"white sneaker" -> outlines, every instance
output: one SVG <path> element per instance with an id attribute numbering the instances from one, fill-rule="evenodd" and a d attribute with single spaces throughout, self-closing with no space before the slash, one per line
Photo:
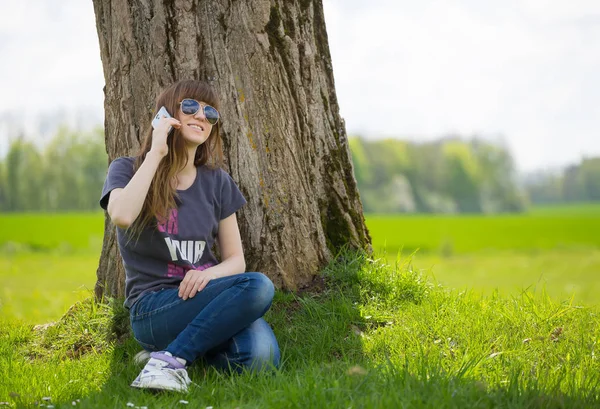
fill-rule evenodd
<path id="1" fill-rule="evenodd" d="M 149 360 L 151 356 L 150 352 L 146 350 L 143 349 L 136 354 L 133 359 L 136 365 L 145 365 Z"/>
<path id="2" fill-rule="evenodd" d="M 136 388 L 162 390 L 184 392 L 188 392 L 188 387 L 191 383 L 184 365 L 178 361 L 175 357 L 168 355 L 163 352 L 153 352 L 150 359 L 145 366 L 136 379 L 132 382 L 131 386 Z"/>

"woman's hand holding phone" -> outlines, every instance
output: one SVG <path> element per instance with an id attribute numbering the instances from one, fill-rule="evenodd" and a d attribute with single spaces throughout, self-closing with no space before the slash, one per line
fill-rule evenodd
<path id="1" fill-rule="evenodd" d="M 173 127 L 179 129 L 181 125 L 180 121 L 170 116 L 164 107 L 157 113 L 155 119 L 151 122 L 154 129 L 152 133 L 152 143 L 150 151 L 155 152 L 162 157 L 166 156 L 168 153 L 167 139 L 170 132 Z"/>

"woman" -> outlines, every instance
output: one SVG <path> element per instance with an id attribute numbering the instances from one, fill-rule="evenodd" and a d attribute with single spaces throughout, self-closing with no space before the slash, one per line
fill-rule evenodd
<path id="1" fill-rule="evenodd" d="M 262 273 L 245 273 L 245 261 L 235 212 L 247 202 L 229 175 L 219 167 L 223 157 L 219 132 L 220 119 L 216 94 L 210 86 L 199 81 L 187 80 L 174 83 L 157 98 L 156 108 L 164 107 L 173 117 L 160 117 L 154 130 L 148 134 L 137 157 L 122 157 L 113 161 L 109 168 L 100 203 L 117 227 L 118 242 L 126 273 L 126 307 L 130 309 L 131 326 L 135 338 L 151 357 L 131 386 L 141 388 L 186 391 L 190 382 L 185 367 L 200 357 L 218 368 L 258 370 L 267 367 L 278 367 L 280 355 L 278 345 L 270 326 L 261 318 L 270 307 L 274 291 L 272 282 Z M 211 251 L 216 239 L 221 259 L 219 263 Z"/>

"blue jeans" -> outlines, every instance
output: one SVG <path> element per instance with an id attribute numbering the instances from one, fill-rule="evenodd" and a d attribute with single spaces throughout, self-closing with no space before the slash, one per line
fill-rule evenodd
<path id="1" fill-rule="evenodd" d="M 267 367 L 275 368 L 279 366 L 280 354 L 278 344 L 271 328 L 262 317 L 270 307 L 274 293 L 274 287 L 269 278 L 260 273 L 245 273 L 211 280 L 204 289 L 185 301 L 178 296 L 178 289 L 163 289 L 143 295 L 130 309 L 130 319 L 134 337 L 143 348 L 150 351 L 166 351 L 191 363 L 198 358 L 202 357 L 210 364 L 222 369 L 230 368 L 239 371 L 244 369 L 257 370 Z"/>

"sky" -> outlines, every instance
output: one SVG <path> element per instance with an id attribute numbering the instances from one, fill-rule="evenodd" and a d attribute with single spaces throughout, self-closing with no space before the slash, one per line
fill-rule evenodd
<path id="1" fill-rule="evenodd" d="M 520 170 L 555 169 L 578 161 L 584 156 L 600 155 L 600 0 L 507 0 L 500 2 L 484 2 L 476 0 L 361 0 L 323 0 L 339 106 L 349 134 L 368 138 L 397 137 L 420 141 L 431 140 L 445 135 L 482 136 L 510 148 Z M 35 115 L 52 113 L 57 109 L 95 111 L 102 117 L 104 83 L 92 2 L 77 0 L 22 0 L 15 2 L 3 0 L 0 24 L 0 112 L 22 117 L 25 123 Z"/>

